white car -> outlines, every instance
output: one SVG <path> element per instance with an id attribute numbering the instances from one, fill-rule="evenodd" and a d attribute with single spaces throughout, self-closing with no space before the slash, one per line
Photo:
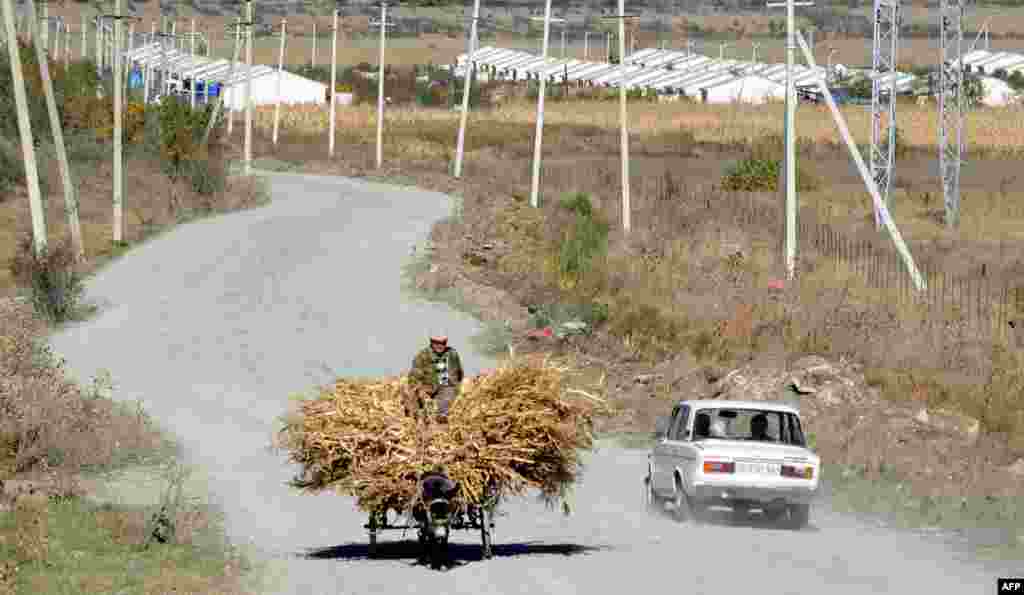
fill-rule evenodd
<path id="1" fill-rule="evenodd" d="M 645 480 L 645 496 L 649 510 L 671 510 L 677 520 L 701 519 L 710 507 L 727 507 L 739 515 L 758 509 L 768 519 L 785 521 L 791 528 L 800 529 L 808 524 L 810 506 L 818 491 L 821 469 L 820 458 L 808 448 L 797 408 L 782 403 L 723 400 L 693 400 L 676 403 L 670 417 L 659 419 L 656 432 L 657 442 L 649 456 L 648 474 Z"/>

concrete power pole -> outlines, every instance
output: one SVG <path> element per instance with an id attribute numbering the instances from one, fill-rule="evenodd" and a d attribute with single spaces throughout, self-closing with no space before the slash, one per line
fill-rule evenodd
<path id="1" fill-rule="evenodd" d="M 275 106 L 273 130 L 273 144 L 276 148 L 278 142 L 279 132 L 280 111 L 282 90 L 283 70 L 283 64 L 285 48 L 286 26 L 286 19 L 281 19 L 281 27 L 279 51 L 279 61 L 277 77 L 276 99 Z"/>
<path id="2" fill-rule="evenodd" d="M 381 2 L 380 43 L 380 47 L 378 75 L 378 104 L 376 150 L 376 164 L 378 169 L 382 168 L 383 154 L 383 127 L 384 105 L 384 68 L 387 21 L 387 2 Z"/>
<path id="3" fill-rule="evenodd" d="M 208 122 L 202 141 L 203 146 L 207 144 L 225 101 L 226 89 L 221 89 L 211 117 Z M 241 45 L 239 35 L 236 35 L 232 56 L 227 76 L 224 80 L 228 83 L 234 84 L 234 76 L 239 59 Z M 241 30 L 240 18 L 235 31 Z M 232 120 L 228 119 L 229 127 Z"/>
<path id="4" fill-rule="evenodd" d="M 123 163 L 123 115 L 122 111 L 123 89 L 121 82 L 121 20 L 122 0 L 115 0 L 115 12 L 113 25 L 114 33 L 114 57 L 113 64 L 114 126 L 113 204 L 114 210 L 113 217 L 114 221 L 113 238 L 114 243 L 119 245 L 123 241 L 124 225 L 124 207 L 123 184 L 124 180 Z"/>
<path id="5" fill-rule="evenodd" d="M 795 6 L 811 6 L 814 2 L 796 2 L 792 0 L 786 0 L 786 3 L 770 3 L 766 6 L 773 7 L 785 6 L 787 22 L 785 126 L 785 190 L 786 194 L 785 211 L 785 263 L 787 278 L 791 280 L 795 278 L 796 270 L 797 230 L 796 176 L 795 121 L 796 98 L 793 71 L 796 47 Z"/>
<path id="6" fill-rule="evenodd" d="M 856 145 L 853 140 L 845 121 L 824 81 L 824 76 L 817 80 L 818 86 L 832 114 L 835 123 L 842 137 L 868 191 L 873 201 L 874 206 L 882 215 L 883 226 L 889 234 L 897 250 L 917 291 L 923 291 L 927 290 L 927 284 L 917 268 L 912 256 L 892 218 L 888 208 L 882 200 L 876 184 L 862 158 Z M 800 33 L 796 31 L 796 37 L 808 65 L 813 69 L 818 68 L 808 45 Z"/>
<path id="7" fill-rule="evenodd" d="M 620 80 L 619 87 L 620 111 L 620 146 L 622 199 L 622 214 L 623 230 L 628 233 L 631 229 L 630 167 L 626 87 L 624 80 Z M 625 10 L 625 0 L 619 0 L 618 30 L 619 44 L 619 66 L 625 75 L 626 70 L 625 35 L 625 21 L 627 17 Z"/>
<path id="8" fill-rule="evenodd" d="M 13 83 L 19 132 L 21 142 L 29 199 L 34 248 L 37 255 L 44 253 L 47 248 L 47 235 L 45 213 L 40 190 L 38 172 L 30 121 L 27 96 L 25 88 L 15 23 L 15 11 L 13 0 L 0 0 L 3 14 L 6 42 Z"/>
<path id="9" fill-rule="evenodd" d="M 469 43 L 463 79 L 464 84 L 462 102 L 462 110 L 457 140 L 456 157 L 453 174 L 456 179 L 461 177 L 464 146 L 465 130 L 467 125 L 470 93 L 470 88 L 475 70 L 474 62 L 480 5 L 480 0 L 474 0 L 474 4 Z"/>
<path id="10" fill-rule="evenodd" d="M 331 80 L 329 92 L 330 105 L 329 110 L 329 122 L 328 131 L 329 139 L 329 157 L 333 158 L 334 154 L 335 144 L 336 114 L 336 99 L 337 61 L 337 41 L 338 31 L 339 9 L 335 8 L 333 14 L 332 39 L 331 64 Z"/>
<path id="11" fill-rule="evenodd" d="M 236 21 L 235 34 L 235 42 L 236 48 L 242 47 L 242 20 L 239 16 Z M 229 105 L 227 124 L 227 133 L 230 138 L 233 132 L 233 125 L 235 118 L 234 110 Z M 233 83 L 230 90 L 232 102 L 234 102 L 236 92 L 235 88 L 237 85 L 229 79 Z M 239 60 L 239 54 L 237 51 L 232 66 L 233 68 Z M 225 93 L 230 92 L 225 89 Z"/>
<path id="12" fill-rule="evenodd" d="M 252 135 L 253 113 L 252 88 L 253 48 L 253 31 L 254 17 L 252 0 L 246 0 L 247 17 L 246 30 L 246 56 L 247 68 L 245 118 L 244 153 L 243 175 L 247 176 L 251 175 L 252 161 Z"/>
<path id="13" fill-rule="evenodd" d="M 311 51 L 311 68 L 316 68 L 316 58 L 318 41 L 315 17 L 312 25 L 313 39 Z"/>
<path id="14" fill-rule="evenodd" d="M 80 59 L 85 60 L 87 53 L 87 42 L 88 26 L 84 11 L 82 12 L 81 31 L 81 46 Z"/>
<path id="15" fill-rule="evenodd" d="M 539 189 L 541 164 L 544 106 L 546 91 L 546 75 L 540 74 L 534 149 L 532 169 L 531 192 L 530 204 L 535 208 L 539 207 Z M 546 62 L 548 55 L 548 51 L 550 32 L 551 10 L 552 0 L 545 0 L 545 7 L 542 46 L 542 57 Z"/>
<path id="16" fill-rule="evenodd" d="M 148 104 L 150 100 L 151 86 L 151 81 L 153 70 L 151 63 L 147 61 L 144 74 L 144 87 L 143 91 L 144 99 L 144 103 Z M 150 44 L 156 37 L 156 22 L 155 20 L 151 22 Z"/>
<path id="17" fill-rule="evenodd" d="M 50 126 L 57 155 L 64 196 L 65 214 L 71 238 L 73 254 L 76 262 L 82 261 L 85 255 L 83 246 L 76 190 L 73 183 L 63 137 L 61 121 L 57 106 L 48 63 L 42 44 L 35 44 L 36 57 L 39 64 L 42 84 L 49 117 Z M 35 14 L 34 0 L 28 0 L 28 11 L 31 16 Z"/>

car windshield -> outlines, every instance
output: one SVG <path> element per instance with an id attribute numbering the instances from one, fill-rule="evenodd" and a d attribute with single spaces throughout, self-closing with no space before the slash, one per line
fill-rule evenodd
<path id="1" fill-rule="evenodd" d="M 756 409 L 712 408 L 699 410 L 694 418 L 694 440 L 711 440 L 715 439 L 768 442 L 799 446 L 806 446 L 798 416 L 788 412 Z"/>

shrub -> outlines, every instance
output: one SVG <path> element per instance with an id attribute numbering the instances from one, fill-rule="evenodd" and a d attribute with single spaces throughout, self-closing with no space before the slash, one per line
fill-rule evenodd
<path id="1" fill-rule="evenodd" d="M 227 182 L 227 173 L 223 161 L 209 158 L 193 159 L 185 162 L 183 167 L 189 180 L 192 190 L 202 196 L 211 196 L 224 190 Z"/>
<path id="2" fill-rule="evenodd" d="M 783 160 L 762 157 L 750 156 L 729 168 L 723 178 L 722 186 L 725 191 L 743 191 L 748 192 L 771 191 L 778 191 L 783 165 Z M 796 170 L 796 186 L 799 191 L 814 191 L 820 187 L 820 180 L 805 170 L 805 165 L 798 160 Z"/>
<path id="3" fill-rule="evenodd" d="M 17 183 L 23 182 L 25 178 L 23 159 L 21 158 L 19 145 L 0 136 L 0 197 L 11 191 Z"/>
<path id="4" fill-rule="evenodd" d="M 51 138 L 48 113 L 45 101 L 40 100 L 43 96 L 39 71 L 33 47 L 19 40 L 19 51 L 28 101 L 30 124 L 35 139 Z M 19 133 L 13 87 L 13 83 L 8 52 L 0 52 L 0 137 L 19 139 Z"/>
<path id="5" fill-rule="evenodd" d="M 32 302 L 36 312 L 53 322 L 62 322 L 71 319 L 78 311 L 79 302 L 84 291 L 82 279 L 75 267 L 74 256 L 69 237 L 58 243 L 49 245 L 40 255 L 36 253 L 31 235 L 25 235 L 20 239 L 16 254 L 10 265 L 11 272 L 16 282 L 21 286 L 30 290 Z"/>
<path id="6" fill-rule="evenodd" d="M 585 193 L 580 192 L 563 198 L 560 207 L 574 214 L 574 222 L 564 233 L 561 241 L 559 255 L 559 271 L 562 277 L 577 278 L 590 270 L 594 259 L 605 254 L 607 250 L 607 241 L 610 225 L 598 217 L 594 211 L 589 196 Z"/>

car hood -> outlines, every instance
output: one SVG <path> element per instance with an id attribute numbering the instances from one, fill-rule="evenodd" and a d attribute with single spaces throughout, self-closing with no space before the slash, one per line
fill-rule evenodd
<path id="1" fill-rule="evenodd" d="M 761 442 L 725 440 L 718 440 L 712 439 L 695 443 L 698 449 L 702 451 L 703 457 L 719 456 L 737 458 L 768 458 L 777 460 L 786 459 L 804 460 L 818 462 L 818 456 L 808 449 L 796 446 Z"/>

